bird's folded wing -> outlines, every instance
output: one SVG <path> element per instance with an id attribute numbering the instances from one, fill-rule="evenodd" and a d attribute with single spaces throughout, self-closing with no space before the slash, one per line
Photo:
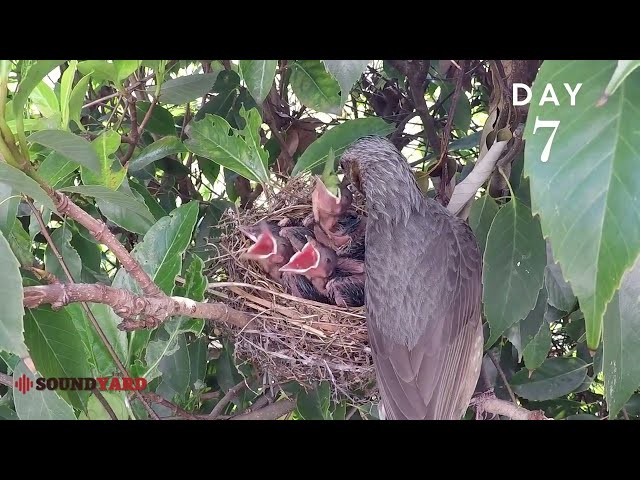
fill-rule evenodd
<path id="1" fill-rule="evenodd" d="M 390 419 L 459 419 L 464 413 L 477 381 L 481 361 L 483 341 L 480 314 L 480 303 L 482 294 L 481 261 L 474 238 L 466 225 L 454 229 L 447 221 L 442 221 L 430 242 L 412 243 L 412 228 L 395 232 L 396 245 L 410 242 L 414 249 L 413 256 L 398 248 L 388 254 L 389 268 L 393 264 L 400 277 L 404 271 L 405 278 L 386 278 L 387 286 L 395 282 L 407 286 L 403 293 L 398 292 L 393 299 L 376 299 L 375 281 L 367 291 L 369 333 L 385 415 Z M 411 322 L 419 335 L 416 344 L 408 346 L 380 327 L 381 323 L 388 322 L 392 315 L 396 323 Z"/>

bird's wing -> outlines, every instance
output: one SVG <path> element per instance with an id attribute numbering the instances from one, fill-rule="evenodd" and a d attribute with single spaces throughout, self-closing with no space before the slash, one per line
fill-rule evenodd
<path id="1" fill-rule="evenodd" d="M 406 226 L 401 224 L 392 229 L 367 233 L 366 280 L 365 290 L 370 338 L 384 412 L 388 419 L 459 419 L 465 412 L 479 376 L 483 342 L 480 314 L 482 290 L 481 258 L 474 237 L 466 224 L 451 221 L 445 214 L 436 212 L 433 218 L 415 213 Z"/>

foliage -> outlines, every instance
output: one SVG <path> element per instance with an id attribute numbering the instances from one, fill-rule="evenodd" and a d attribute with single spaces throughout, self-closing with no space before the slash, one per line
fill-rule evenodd
<path id="1" fill-rule="evenodd" d="M 23 289 L 52 280 L 44 271 L 63 281 L 103 284 L 143 294 L 140 287 L 94 233 L 67 216 L 58 216 L 50 188 L 66 193 L 83 211 L 105 223 L 164 294 L 204 301 L 207 281 L 225 281 L 225 274 L 216 266 L 218 222 L 225 207 L 244 209 L 265 201 L 292 176 L 321 173 L 328 157 L 338 157 L 354 140 L 369 134 L 388 136 L 407 156 L 426 195 L 447 201 L 449 179 L 462 181 L 503 130 L 524 129 L 524 153 L 520 137 L 510 140 L 497 168 L 465 211 L 484 256 L 485 369 L 481 391 L 492 387 L 500 399 L 515 395 L 524 408 L 541 409 L 552 418 L 634 418 L 640 416 L 639 284 L 640 278 L 640 175 L 636 166 L 640 146 L 635 130 L 640 118 L 640 72 L 637 61 L 508 61 L 252 60 L 0 61 L 0 262 L 5 280 L 0 287 L 0 405 L 3 419 L 108 419 L 105 400 L 118 418 L 149 418 L 138 398 L 127 402 L 122 392 L 105 392 L 104 399 L 87 391 L 31 391 L 23 395 L 13 383 L 21 377 L 120 377 L 119 362 L 165 402 L 150 402 L 157 416 L 208 415 L 214 408 L 220 417 L 235 415 L 260 402 L 296 398 L 291 419 L 376 419 L 376 402 L 353 406 L 347 393 L 337 398 L 325 382 L 306 391 L 294 383 L 270 388 L 245 365 L 234 362 L 233 339 L 220 337 L 214 323 L 177 315 L 155 328 L 122 332 L 118 313 L 104 304 L 87 305 L 101 332 L 82 305 L 23 307 Z M 529 110 L 511 104 L 512 82 L 533 84 Z M 559 120 L 553 131 L 536 123 Z M 566 87 L 582 83 L 574 98 Z M 231 402 L 218 404 L 232 388 Z M 48 229 L 42 233 L 38 216 Z"/>

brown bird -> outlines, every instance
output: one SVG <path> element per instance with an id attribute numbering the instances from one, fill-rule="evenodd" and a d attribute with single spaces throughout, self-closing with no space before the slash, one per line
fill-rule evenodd
<path id="1" fill-rule="evenodd" d="M 326 296 L 339 306 L 361 306 L 364 301 L 364 263 L 350 258 L 338 257 L 333 250 L 308 236 L 308 241 L 300 251 L 293 255 L 288 263 L 280 268 L 280 272 L 289 272 L 303 275 L 309 279 L 313 285 L 321 294 Z"/>
<path id="2" fill-rule="evenodd" d="M 467 409 L 480 373 L 483 349 L 481 314 L 482 282 L 482 263 L 477 243 L 470 228 L 437 202 L 423 195 L 406 160 L 393 144 L 384 138 L 369 136 L 360 139 L 347 148 L 341 157 L 341 167 L 354 186 L 365 196 L 368 215 L 365 244 L 366 252 L 365 302 L 369 336 L 381 399 L 381 419 L 460 419 Z"/>

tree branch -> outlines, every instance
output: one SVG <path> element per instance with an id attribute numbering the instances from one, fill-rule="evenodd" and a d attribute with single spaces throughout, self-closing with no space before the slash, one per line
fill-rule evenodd
<path id="1" fill-rule="evenodd" d="M 495 367 L 502 381 L 506 388 L 513 403 L 517 406 L 517 400 L 508 382 L 505 374 L 500 365 L 493 352 L 488 352 L 488 355 Z"/>
<path id="2" fill-rule="evenodd" d="M 191 420 L 202 420 L 204 419 L 200 416 L 195 415 L 188 412 L 157 394 L 152 392 L 148 392 L 143 394 L 145 398 L 149 401 L 163 406 L 173 411 L 175 415 Z"/>
<path id="3" fill-rule="evenodd" d="M 221 303 L 200 303 L 184 297 L 154 296 L 138 296 L 129 291 L 99 284 L 79 284 L 57 283 L 55 284 L 25 287 L 23 304 L 27 308 L 36 308 L 43 304 L 49 304 L 55 309 L 72 303 L 83 302 L 105 304 L 110 306 L 116 314 L 125 320 L 117 327 L 122 330 L 130 330 L 147 327 L 154 327 L 171 316 L 184 316 L 219 321 L 241 328 L 249 323 L 248 316 Z"/>
<path id="4" fill-rule="evenodd" d="M 247 386 L 244 380 L 239 383 L 233 387 L 228 390 L 226 394 L 222 397 L 214 407 L 209 415 L 209 419 L 215 419 L 219 417 L 223 411 L 226 406 L 238 395 L 240 391 L 247 387 Z"/>
<path id="5" fill-rule="evenodd" d="M 275 420 L 293 411 L 296 407 L 296 400 L 281 400 L 268 405 L 260 409 L 236 416 L 230 418 L 229 420 Z"/>
<path id="6" fill-rule="evenodd" d="M 478 416 L 485 412 L 505 416 L 515 420 L 551 420 L 545 416 L 542 410 L 531 411 L 519 406 L 519 405 L 495 398 L 494 394 L 484 394 L 472 399 L 471 406 L 475 407 Z"/>
<path id="7" fill-rule="evenodd" d="M 100 390 L 96 388 L 92 391 L 107 413 L 112 420 L 118 420 L 118 419 L 115 413 L 106 399 Z"/>

